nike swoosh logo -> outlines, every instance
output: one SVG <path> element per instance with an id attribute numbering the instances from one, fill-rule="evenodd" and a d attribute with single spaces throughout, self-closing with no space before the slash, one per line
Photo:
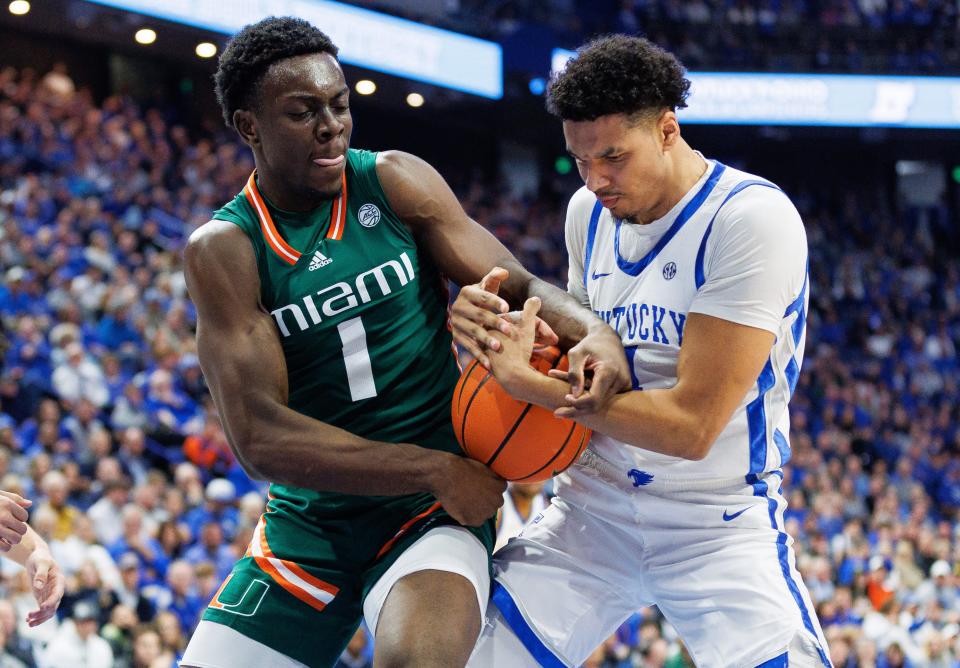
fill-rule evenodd
<path id="1" fill-rule="evenodd" d="M 592 275 L 592 279 L 594 280 L 598 280 L 600 278 L 611 275 L 612 272 L 603 273 L 599 273 L 599 275 L 595 270 Z"/>
<path id="2" fill-rule="evenodd" d="M 723 516 L 723 520 L 728 522 L 735 519 L 745 512 L 751 508 L 749 506 L 737 512 L 729 515 L 725 509 Z"/>

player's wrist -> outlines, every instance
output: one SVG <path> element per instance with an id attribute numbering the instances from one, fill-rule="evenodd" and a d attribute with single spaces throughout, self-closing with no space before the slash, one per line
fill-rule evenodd
<path id="1" fill-rule="evenodd" d="M 456 464 L 457 455 L 446 452 L 421 448 L 424 452 L 416 466 L 418 479 L 417 486 L 436 497 L 440 496 L 442 492 L 451 479 L 451 467 Z"/>

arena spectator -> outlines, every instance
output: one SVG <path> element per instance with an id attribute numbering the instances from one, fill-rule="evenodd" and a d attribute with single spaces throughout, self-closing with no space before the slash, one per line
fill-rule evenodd
<path id="1" fill-rule="evenodd" d="M 71 619 L 63 625 L 51 642 L 44 655 L 43 664 L 49 668 L 75 668 L 79 665 L 89 668 L 113 668 L 113 653 L 108 642 L 98 635 L 99 624 L 97 611 L 93 604 L 82 602 L 74 606 Z"/>

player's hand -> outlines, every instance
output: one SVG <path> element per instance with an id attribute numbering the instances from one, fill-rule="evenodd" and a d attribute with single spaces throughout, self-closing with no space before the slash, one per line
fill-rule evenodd
<path id="1" fill-rule="evenodd" d="M 537 296 L 526 300 L 518 321 L 514 325 L 508 334 L 497 332 L 490 333 L 499 343 L 498 349 L 490 354 L 491 370 L 494 376 L 504 389 L 514 397 L 522 391 L 525 377 L 531 374 L 530 361 L 536 341 L 537 321 L 537 314 L 541 306 L 541 301 Z"/>
<path id="2" fill-rule="evenodd" d="M 507 302 L 498 296 L 500 285 L 510 276 L 506 269 L 495 267 L 477 284 L 464 286 L 451 308 L 451 327 L 455 341 L 466 350 L 486 368 L 491 368 L 486 350 L 498 351 L 500 342 L 490 334 L 497 332 L 504 334 L 511 334 L 518 316 L 517 312 L 511 313 Z M 556 345 L 559 338 L 545 322 L 537 317 L 536 323 L 537 339 L 537 347 L 544 347 Z"/>
<path id="3" fill-rule="evenodd" d="M 26 619 L 30 628 L 39 625 L 51 618 L 55 613 L 64 594 L 65 581 L 62 573 L 50 554 L 49 550 L 44 547 L 38 547 L 28 557 L 25 564 L 27 575 L 30 581 L 31 589 L 38 606 L 37 610 L 28 613 Z"/>
<path id="4" fill-rule="evenodd" d="M 535 316 L 535 326 L 533 346 L 533 356 L 543 356 L 552 359 L 559 341 L 559 337 L 547 323 L 539 317 Z M 513 311 L 501 315 L 501 317 L 515 327 L 520 324 L 523 317 L 523 311 Z M 510 333 L 514 333 L 512 329 Z"/>
<path id="5" fill-rule="evenodd" d="M 621 340 L 613 329 L 603 326 L 594 329 L 575 346 L 568 351 L 568 371 L 551 370 L 548 375 L 570 383 L 570 393 L 565 396 L 566 405 L 558 408 L 554 413 L 559 417 L 575 419 L 599 411 L 615 394 L 632 389 L 631 377 Z"/>
<path id="6" fill-rule="evenodd" d="M 436 481 L 431 487 L 431 491 L 449 515 L 462 525 L 469 526 L 478 526 L 494 515 L 503 503 L 503 494 L 506 488 L 506 482 L 485 465 L 474 460 L 446 453 L 439 453 L 443 457 L 435 475 Z"/>
<path id="7" fill-rule="evenodd" d="M 19 543 L 27 531 L 27 524 L 28 514 L 26 509 L 32 505 L 32 501 L 26 499 L 12 492 L 0 491 L 0 552 L 6 552 Z"/>
<path id="8" fill-rule="evenodd" d="M 499 316 L 509 312 L 509 307 L 506 301 L 497 295 L 501 283 L 509 277 L 507 270 L 495 266 L 478 284 L 463 286 L 451 308 L 450 322 L 454 340 L 482 364 L 485 368 L 490 369 L 490 362 L 484 351 L 487 349 L 496 350 L 499 345 L 498 341 L 490 335 L 489 330 L 509 333 L 511 324 Z"/>

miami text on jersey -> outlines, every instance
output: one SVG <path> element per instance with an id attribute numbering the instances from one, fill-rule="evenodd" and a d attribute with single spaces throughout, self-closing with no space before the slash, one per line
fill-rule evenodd
<path id="1" fill-rule="evenodd" d="M 388 279 L 391 274 L 399 280 L 399 287 L 403 287 L 415 278 L 415 272 L 411 261 L 406 252 L 400 255 L 399 260 L 390 260 L 357 275 L 353 285 L 346 282 L 338 282 L 301 298 L 302 303 L 293 303 L 271 311 L 283 337 L 289 337 L 291 333 L 287 322 L 292 319 L 301 333 L 312 325 L 319 325 L 322 321 L 321 313 L 327 317 L 332 317 L 372 301 L 376 297 L 385 297 L 393 292 L 395 288 Z"/>

